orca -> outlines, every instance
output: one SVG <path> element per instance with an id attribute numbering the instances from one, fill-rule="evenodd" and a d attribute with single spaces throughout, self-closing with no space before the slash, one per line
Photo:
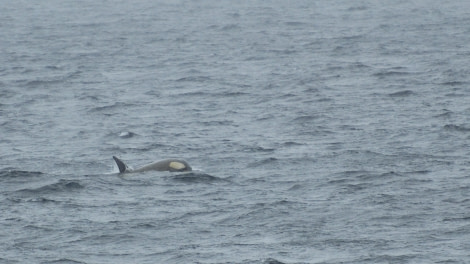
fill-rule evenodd
<path id="1" fill-rule="evenodd" d="M 129 167 L 121 160 L 115 156 L 113 156 L 113 160 L 114 159 L 119 169 L 120 173 L 131 173 L 151 171 L 166 171 L 175 172 L 192 171 L 191 167 L 186 161 L 179 159 L 167 159 L 154 162 L 143 166 L 136 169 L 133 169 Z"/>

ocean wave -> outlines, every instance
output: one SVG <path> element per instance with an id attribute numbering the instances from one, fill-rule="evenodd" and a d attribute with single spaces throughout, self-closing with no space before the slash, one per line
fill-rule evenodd
<path id="1" fill-rule="evenodd" d="M 265 259 L 263 263 L 266 264 L 285 264 L 285 263 L 273 258 L 268 258 L 266 259 Z"/>
<path id="2" fill-rule="evenodd" d="M 82 185 L 79 181 L 74 180 L 70 180 L 60 179 L 59 181 L 51 184 L 47 184 L 37 188 L 28 188 L 19 190 L 18 192 L 24 193 L 35 194 L 46 194 L 62 192 L 71 192 L 80 190 L 84 188 L 86 186 Z"/>
<path id="3" fill-rule="evenodd" d="M 405 76 L 411 74 L 411 73 L 403 71 L 393 70 L 384 70 L 386 71 L 381 71 L 373 74 L 373 76 L 375 76 L 381 78 L 389 77 L 394 76 Z"/>
<path id="4" fill-rule="evenodd" d="M 60 201 L 53 199 L 42 197 L 26 197 L 14 195 L 9 197 L 8 198 L 7 200 L 11 202 L 16 203 L 30 202 L 42 204 L 51 204 L 60 203 Z"/>
<path id="5" fill-rule="evenodd" d="M 253 153 L 262 152 L 273 152 L 277 149 L 273 148 L 267 148 L 259 146 L 247 146 L 242 150 L 245 152 Z"/>
<path id="6" fill-rule="evenodd" d="M 249 168 L 251 168 L 263 166 L 275 164 L 279 162 L 278 158 L 270 157 L 265 159 L 264 159 L 250 163 L 248 165 Z"/>
<path id="7" fill-rule="evenodd" d="M 227 181 L 226 179 L 199 172 L 188 172 L 190 173 L 179 174 L 174 176 L 170 176 L 166 177 L 167 179 L 188 183 L 207 183 L 220 182 Z"/>
<path id="8" fill-rule="evenodd" d="M 176 82 L 205 82 L 211 80 L 211 77 L 207 76 L 186 76 L 188 77 L 183 77 L 176 80 Z"/>
<path id="9" fill-rule="evenodd" d="M 470 128 L 463 125 L 448 124 L 444 126 L 444 129 L 448 131 L 465 132 L 470 132 Z"/>
<path id="10" fill-rule="evenodd" d="M 49 262 L 47 263 L 56 264 L 85 264 L 88 262 L 84 262 L 71 259 L 67 258 L 60 258 L 62 259 L 52 260 Z"/>
<path id="11" fill-rule="evenodd" d="M 17 178 L 24 178 L 37 177 L 43 175 L 44 173 L 36 171 L 28 171 L 9 169 L 5 169 L 1 171 L 0 172 L 0 179 Z"/>
<path id="12" fill-rule="evenodd" d="M 102 112 L 112 112 L 113 115 L 116 109 L 124 109 L 132 106 L 136 106 L 134 104 L 122 102 L 117 102 L 109 105 L 99 106 L 92 108 L 89 110 L 88 111 L 89 113 Z"/>
<path id="13" fill-rule="evenodd" d="M 416 94 L 413 91 L 409 90 L 405 90 L 401 91 L 389 94 L 390 97 L 406 97 Z"/>

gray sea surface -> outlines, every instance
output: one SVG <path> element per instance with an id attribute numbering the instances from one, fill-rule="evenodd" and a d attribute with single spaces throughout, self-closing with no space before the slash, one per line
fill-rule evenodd
<path id="1" fill-rule="evenodd" d="M 470 0 L 369 1 L 261 1 L 163 1 L 90 1 L 0 1 L 0 263 L 267 263 L 470 263 Z M 169 157 L 186 159 L 194 170 L 186 173 L 158 172 L 120 174 L 111 156 L 115 155 L 134 167 Z"/>

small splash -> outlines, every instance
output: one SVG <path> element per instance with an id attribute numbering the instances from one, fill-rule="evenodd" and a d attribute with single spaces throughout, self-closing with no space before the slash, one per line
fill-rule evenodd
<path id="1" fill-rule="evenodd" d="M 129 131 L 124 131 L 120 133 L 119 136 L 121 138 L 126 138 L 124 139 L 131 138 L 137 135 L 137 134 L 134 133 Z"/>

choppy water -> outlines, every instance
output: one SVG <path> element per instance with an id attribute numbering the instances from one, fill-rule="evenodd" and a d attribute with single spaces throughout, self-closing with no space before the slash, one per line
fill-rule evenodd
<path id="1" fill-rule="evenodd" d="M 1 1 L 0 18 L 0 263 L 470 263 L 470 44 L 470 1 L 423 1 Z M 135 166 L 168 157 L 185 158 L 196 171 L 186 174 L 155 172 L 120 177 L 111 157 L 115 155 Z"/>

